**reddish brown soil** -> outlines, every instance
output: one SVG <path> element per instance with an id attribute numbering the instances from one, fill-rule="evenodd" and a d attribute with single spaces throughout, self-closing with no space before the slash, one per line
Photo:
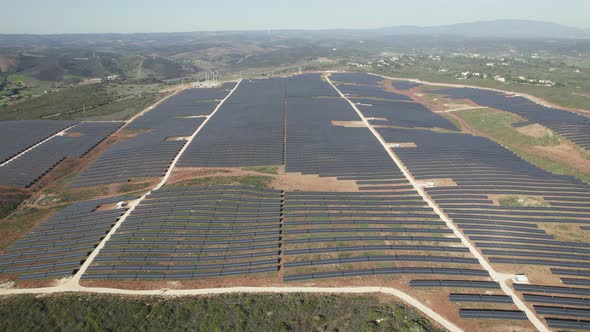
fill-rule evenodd
<path id="1" fill-rule="evenodd" d="M 366 127 L 365 123 L 362 121 L 338 121 L 332 120 L 334 121 L 331 121 L 332 126 L 350 127 L 355 128 L 361 128 Z"/>
<path id="2" fill-rule="evenodd" d="M 280 286 L 281 284 L 276 275 L 259 274 L 255 275 L 248 275 L 231 277 L 217 278 L 203 278 L 192 280 L 168 281 L 96 281 L 82 280 L 79 284 L 89 287 L 109 287 L 125 289 L 141 290 L 162 289 L 190 289 L 213 288 L 219 288 L 240 286 L 261 287 L 265 287 Z"/>
<path id="3" fill-rule="evenodd" d="M 275 177 L 271 183 L 271 187 L 277 189 L 289 191 L 314 191 L 337 192 L 354 192 L 359 191 L 355 181 L 351 180 L 339 180 L 335 177 L 320 177 L 316 175 L 306 175 L 299 173 L 290 173 L 282 173 Z"/>
<path id="4" fill-rule="evenodd" d="M 82 135 L 82 133 L 76 132 L 67 132 L 62 136 L 71 137 L 81 137 Z"/>
<path id="5" fill-rule="evenodd" d="M 409 148 L 415 148 L 417 145 L 413 142 L 404 142 L 406 143 L 398 142 L 393 142 L 391 143 L 390 143 L 385 144 L 389 147 Z M 376 127 L 378 127 L 377 125 Z"/>
<path id="6" fill-rule="evenodd" d="M 430 182 L 435 184 L 435 186 L 439 187 L 443 186 L 444 187 L 453 186 L 457 186 L 457 185 L 453 179 L 449 178 L 437 178 L 435 179 L 425 179 L 418 181 L 417 182 L 421 184 L 428 183 Z"/>
<path id="7" fill-rule="evenodd" d="M 18 239 L 25 235 L 29 230 L 28 228 L 24 229 L 19 225 L 24 221 L 19 219 L 6 218 L 0 221 L 2 223 L 16 223 L 15 227 L 8 227 L 4 229 L 0 237 L 0 247 L 5 247 L 11 244 Z M 41 223 L 46 220 L 52 215 L 54 211 L 50 210 L 46 210 L 41 216 L 38 220 L 31 220 L 33 226 Z M 4 252 L 4 250 L 0 249 L 0 254 Z"/>
<path id="8" fill-rule="evenodd" d="M 583 151 L 568 141 L 562 139 L 559 145 L 549 146 L 535 146 L 530 152 L 545 158 L 567 164 L 578 170 L 587 174 L 590 174 L 590 153 Z"/>
<path id="9" fill-rule="evenodd" d="M 275 189 L 293 191 L 330 191 L 343 192 L 350 191 L 354 192 L 359 191 L 355 181 L 349 180 L 339 180 L 334 177 L 320 177 L 316 175 L 307 175 L 291 172 L 285 173 L 282 166 L 280 167 L 277 174 L 260 173 L 252 170 L 244 170 L 240 168 L 176 168 L 168 182 L 170 184 L 197 178 L 212 177 L 256 175 L 261 176 L 267 176 L 273 179 L 271 180 L 270 187 Z"/>
<path id="10" fill-rule="evenodd" d="M 520 133 L 524 135 L 533 137 L 537 138 L 541 138 L 548 134 L 550 131 L 545 127 L 539 124 L 533 124 L 525 126 L 516 128 L 516 130 Z"/>

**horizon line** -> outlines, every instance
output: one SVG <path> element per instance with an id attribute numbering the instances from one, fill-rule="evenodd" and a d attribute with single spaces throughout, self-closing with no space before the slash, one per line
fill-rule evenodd
<path id="1" fill-rule="evenodd" d="M 465 24 L 483 23 L 504 22 L 510 21 L 515 22 L 522 22 L 552 24 L 563 27 L 590 32 L 590 27 L 584 27 L 572 26 L 549 21 L 526 19 L 501 19 L 470 21 L 466 21 L 446 24 L 428 25 L 413 25 L 409 24 L 374 27 L 367 27 L 347 28 L 343 27 L 321 28 L 265 28 L 243 29 L 224 29 L 204 30 L 170 31 L 157 31 L 135 32 L 59 32 L 37 33 L 4 33 L 0 32 L 0 36 L 20 35 L 23 36 L 40 36 L 63 35 L 130 35 L 153 34 L 179 34 L 202 33 L 223 33 L 256 32 L 264 32 L 281 31 L 285 32 L 304 31 L 314 32 L 331 31 L 364 31 L 379 30 L 393 28 L 425 28 L 446 27 Z"/>

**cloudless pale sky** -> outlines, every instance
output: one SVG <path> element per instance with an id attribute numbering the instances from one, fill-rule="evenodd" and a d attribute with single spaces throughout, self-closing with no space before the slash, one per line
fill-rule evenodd
<path id="1" fill-rule="evenodd" d="M 426 26 L 498 19 L 527 19 L 547 21 L 578 27 L 590 28 L 590 0 L 374 0 L 188 0 L 20 0 L 14 1 L 0 0 L 0 33 L 46 33 L 161 32 L 228 30 L 302 29 L 369 28 L 402 25 L 417 25 Z"/>

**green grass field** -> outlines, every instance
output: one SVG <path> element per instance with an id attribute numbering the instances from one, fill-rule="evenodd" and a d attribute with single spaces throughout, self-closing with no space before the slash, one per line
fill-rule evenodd
<path id="1" fill-rule="evenodd" d="M 69 295 L 35 296 L 25 295 L 0 298 L 0 330 L 5 331 L 208 331 L 403 331 L 411 332 L 442 331 L 414 310 L 397 303 L 384 303 L 372 296 L 357 296 L 297 294 L 245 294 L 193 297 L 166 298 L 162 297 L 124 297 L 120 296 L 67 294 Z"/>
<path id="2" fill-rule="evenodd" d="M 255 172 L 267 174 L 278 174 L 278 172 L 279 166 L 250 166 L 248 167 L 242 167 L 243 170 L 253 171 Z"/>
<path id="3" fill-rule="evenodd" d="M 572 63 L 565 63 L 561 60 L 551 59 L 528 59 L 527 63 L 508 58 L 509 66 L 498 65 L 499 59 L 477 59 L 458 56 L 451 56 L 447 55 L 442 57 L 442 61 L 435 61 L 417 55 L 414 61 L 400 68 L 388 67 L 372 67 L 370 71 L 388 76 L 420 79 L 433 82 L 470 85 L 524 93 L 538 97 L 561 106 L 590 110 L 590 79 L 587 72 L 576 73 Z M 503 82 L 493 80 L 496 75 L 507 78 L 522 76 L 529 78 L 551 80 L 557 84 L 551 87 L 524 84 L 511 81 Z M 489 74 L 487 78 L 468 78 L 464 80 L 458 80 L 453 76 L 466 71 Z M 494 67 L 487 66 L 487 63 L 497 63 Z M 440 72 L 441 68 L 447 72 Z"/>
<path id="4" fill-rule="evenodd" d="M 224 176 L 208 177 L 192 179 L 187 180 L 171 184 L 165 187 L 176 187 L 199 186 L 224 185 L 241 185 L 257 187 L 262 187 L 260 188 L 268 187 L 272 179 L 272 178 L 268 176 L 247 175 L 243 176 Z"/>
<path id="5" fill-rule="evenodd" d="M 543 137 L 533 137 L 519 133 L 512 124 L 520 122 L 517 117 L 512 113 L 488 109 L 476 109 L 453 112 L 458 116 L 467 122 L 476 129 L 483 131 L 491 136 L 500 138 L 504 141 L 519 145 L 528 146 L 543 146 L 558 145 L 560 141 L 559 135 L 547 132 Z"/>
<path id="6" fill-rule="evenodd" d="M 55 92 L 49 93 L 17 103 L 0 107 L 0 120 L 39 119 L 84 119 L 117 120 L 126 119 L 139 112 L 156 101 L 160 95 L 156 93 L 159 85 L 120 85 L 101 83 L 96 83 L 65 88 Z"/>
<path id="7" fill-rule="evenodd" d="M 546 134 L 545 136 L 537 138 L 519 133 L 511 124 L 518 121 L 513 114 L 496 110 L 486 109 L 471 110 L 459 111 L 452 113 L 459 117 L 475 129 L 493 137 L 495 141 L 508 147 L 514 152 L 522 158 L 535 165 L 545 170 L 558 174 L 562 174 L 574 176 L 586 182 L 590 183 L 590 174 L 584 173 L 573 168 L 569 164 L 545 158 L 530 152 L 533 146 L 549 146 L 559 144 L 560 137 L 557 133 Z M 588 157 L 590 163 L 590 155 L 581 152 Z"/>
<path id="8" fill-rule="evenodd" d="M 43 209 L 43 210 L 32 208 L 18 209 L 8 217 L 4 219 L 0 219 L 0 234 L 2 234 L 2 238 L 0 238 L 0 250 L 6 247 L 29 232 L 40 220 L 53 214 L 60 209 Z"/>
<path id="9" fill-rule="evenodd" d="M 500 206 L 519 207 L 527 207 L 531 206 L 538 207 L 546 207 L 550 206 L 549 204 L 539 200 L 535 198 L 523 196 L 508 196 L 502 198 L 499 200 Z"/>

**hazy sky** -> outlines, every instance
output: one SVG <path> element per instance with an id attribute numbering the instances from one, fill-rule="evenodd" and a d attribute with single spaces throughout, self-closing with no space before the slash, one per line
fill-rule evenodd
<path id="1" fill-rule="evenodd" d="M 374 0 L 172 0 L 20 0 L 14 1 L 0 0 L 1 17 L 0 22 L 0 33 L 83 33 L 106 32 L 169 32 L 215 30 L 350 28 L 368 28 L 401 25 L 436 25 L 492 19 L 528 19 L 549 21 L 579 27 L 590 28 L 590 0 Z"/>

